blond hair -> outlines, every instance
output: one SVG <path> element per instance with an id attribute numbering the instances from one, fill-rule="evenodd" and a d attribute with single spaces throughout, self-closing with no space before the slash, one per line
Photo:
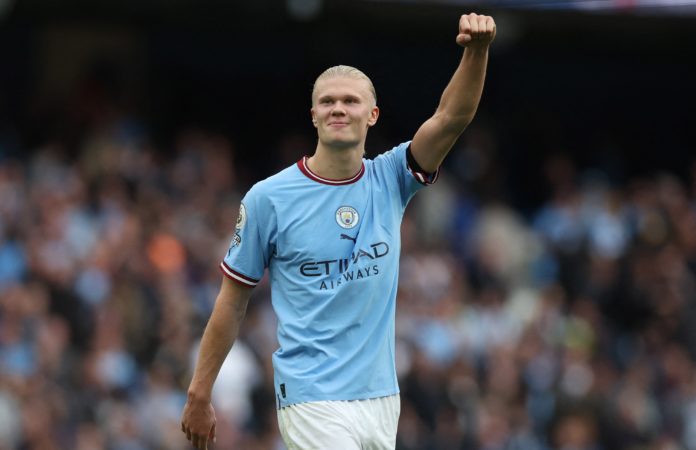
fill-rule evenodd
<path id="1" fill-rule="evenodd" d="M 366 81 L 375 103 L 376 105 L 377 99 L 376 92 L 373 83 L 367 75 L 355 67 L 344 65 L 337 65 L 327 69 L 318 76 L 314 83 L 312 93 L 312 98 L 313 102 L 316 91 L 316 88 L 319 81 L 330 78 L 337 77 L 346 77 L 356 79 L 360 79 Z"/>

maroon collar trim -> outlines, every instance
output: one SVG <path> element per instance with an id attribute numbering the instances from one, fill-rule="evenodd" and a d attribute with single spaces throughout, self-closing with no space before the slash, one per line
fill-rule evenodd
<path id="1" fill-rule="evenodd" d="M 345 185 L 353 183 L 359 180 L 363 176 L 365 169 L 364 163 L 365 162 L 361 163 L 361 167 L 357 174 L 349 178 L 343 179 L 330 179 L 322 177 L 312 172 L 307 165 L 307 157 L 305 156 L 297 162 L 299 170 L 309 178 L 320 183 L 331 185 Z"/>

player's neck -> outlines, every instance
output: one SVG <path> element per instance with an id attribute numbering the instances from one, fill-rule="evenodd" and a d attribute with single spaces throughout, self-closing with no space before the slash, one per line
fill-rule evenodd
<path id="1" fill-rule="evenodd" d="M 317 175 L 325 178 L 337 180 L 350 178 L 356 175 L 361 169 L 364 150 L 362 146 L 351 148 L 335 149 L 324 146 L 320 143 L 317 147 L 315 154 L 308 159 L 307 163 L 310 170 Z"/>

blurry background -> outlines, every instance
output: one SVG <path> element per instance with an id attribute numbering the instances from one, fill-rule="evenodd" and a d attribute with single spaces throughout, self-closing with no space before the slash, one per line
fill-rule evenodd
<path id="1" fill-rule="evenodd" d="M 634 450 L 696 449 L 696 92 L 696 15 L 690 1 L 570 1 L 407 2 L 302 0 L 235 2 L 208 0 L 85 1 L 0 0 L 0 450 L 156 450 L 189 448 L 178 424 L 198 342 L 222 278 L 217 266 L 230 244 L 241 196 L 255 182 L 313 152 L 316 138 L 309 119 L 311 85 L 322 69 L 335 64 L 353 64 L 372 76 L 382 113 L 366 144 L 372 157 L 409 138 L 434 109 L 461 53 L 454 42 L 459 14 L 473 10 L 494 15 L 499 33 L 491 53 L 488 79 L 478 115 L 446 161 L 440 181 L 415 197 L 404 220 L 401 283 L 397 312 L 397 362 L 403 395 L 398 449 Z M 270 355 L 276 349 L 275 323 L 266 283 L 256 288 L 243 330 L 215 386 L 219 448 L 282 449 L 276 426 Z"/>

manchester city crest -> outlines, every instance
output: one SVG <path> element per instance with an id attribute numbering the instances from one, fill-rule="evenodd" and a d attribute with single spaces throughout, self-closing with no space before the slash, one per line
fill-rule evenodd
<path id="1" fill-rule="evenodd" d="M 359 218 L 358 212 L 353 208 L 349 206 L 344 206 L 339 208 L 336 212 L 336 220 L 339 226 L 346 229 L 350 229 L 355 227 L 358 224 Z"/>

